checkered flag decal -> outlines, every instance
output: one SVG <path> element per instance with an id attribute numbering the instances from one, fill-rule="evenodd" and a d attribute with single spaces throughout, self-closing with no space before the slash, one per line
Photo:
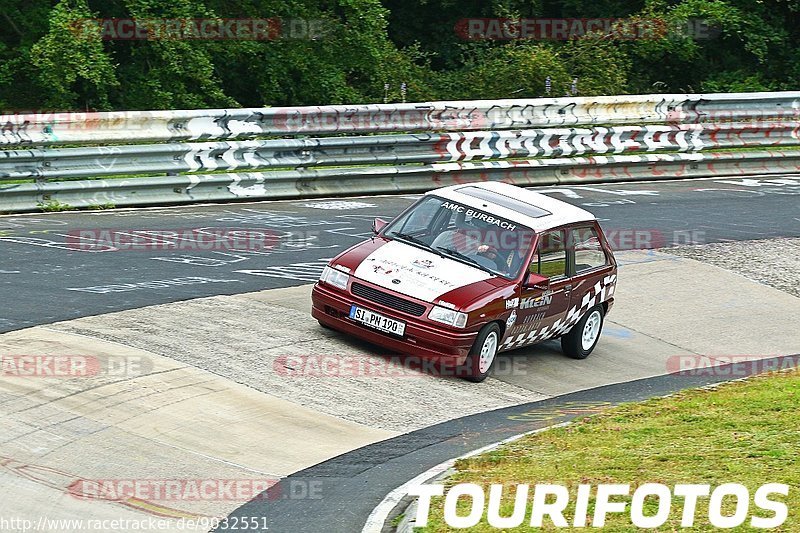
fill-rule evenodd
<path id="1" fill-rule="evenodd" d="M 564 318 L 558 320 L 551 325 L 538 330 L 533 330 L 529 332 L 510 337 L 502 344 L 501 349 L 512 349 L 539 342 L 566 334 L 591 308 L 598 304 L 606 301 L 614 294 L 616 283 L 617 274 L 612 274 L 597 282 L 584 296 L 580 304 L 571 307 Z"/>

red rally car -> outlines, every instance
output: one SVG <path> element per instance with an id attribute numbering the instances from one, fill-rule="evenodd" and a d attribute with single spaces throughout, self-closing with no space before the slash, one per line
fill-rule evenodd
<path id="1" fill-rule="evenodd" d="M 364 339 L 392 351 L 429 358 L 463 369 L 465 378 L 481 382 L 490 372 L 497 353 L 560 337 L 564 353 L 581 360 L 590 354 L 600 338 L 604 317 L 613 304 L 618 264 L 595 217 L 587 211 L 536 192 L 500 182 L 483 182 L 446 187 L 429 192 L 390 223 L 377 218 L 373 226 L 374 236 L 340 254 L 327 265 L 312 291 L 312 315 L 324 326 Z"/>

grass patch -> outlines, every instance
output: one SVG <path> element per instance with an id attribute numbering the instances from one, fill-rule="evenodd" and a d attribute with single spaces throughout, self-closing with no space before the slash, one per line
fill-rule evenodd
<path id="1" fill-rule="evenodd" d="M 725 483 L 740 483 L 750 490 L 750 508 L 747 521 L 733 531 L 751 531 L 749 516 L 773 517 L 773 513 L 761 510 L 752 503 L 755 490 L 765 483 L 783 483 L 791 486 L 788 497 L 773 494 L 770 498 L 787 504 L 790 514 L 781 528 L 772 531 L 800 531 L 800 373 L 793 371 L 760 376 L 746 381 L 727 384 L 713 390 L 691 390 L 669 397 L 621 406 L 563 427 L 532 435 L 485 454 L 457 462 L 457 473 L 447 480 L 447 487 L 457 483 L 475 483 L 486 488 L 495 482 L 506 485 L 531 484 L 526 517 L 518 531 L 530 530 L 530 503 L 535 483 L 553 483 L 569 487 L 571 498 L 564 516 L 571 522 L 578 484 L 631 484 L 631 492 L 644 483 L 662 483 L 672 488 L 677 484 L 710 484 L 712 489 Z M 698 499 L 694 529 L 680 527 L 683 498 L 673 497 L 670 518 L 658 531 L 707 531 L 713 528 L 708 521 L 708 497 Z M 419 530 L 427 532 L 451 531 L 442 516 L 443 498 L 433 498 L 428 527 Z M 628 512 L 608 515 L 604 531 L 634 531 Z M 514 490 L 506 488 L 501 506 L 501 516 L 512 515 Z M 487 524 L 485 510 L 481 522 L 467 531 L 499 531 Z M 722 510 L 726 517 L 734 514 L 734 498 L 725 498 Z M 459 499 L 459 517 L 468 515 L 471 501 Z M 644 507 L 646 515 L 656 515 L 657 502 L 647 499 Z M 544 530 L 557 530 L 546 516 Z M 594 508 L 593 497 L 589 505 L 589 526 Z M 630 498 L 614 497 L 615 501 L 630 502 Z"/>
<path id="2" fill-rule="evenodd" d="M 37 203 L 37 207 L 44 212 L 52 212 L 71 211 L 79 209 L 66 203 L 63 203 L 57 200 L 53 199 Z"/>

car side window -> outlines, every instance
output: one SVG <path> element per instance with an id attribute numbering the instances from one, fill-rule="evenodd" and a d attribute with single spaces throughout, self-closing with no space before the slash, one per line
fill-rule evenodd
<path id="1" fill-rule="evenodd" d="M 567 256 L 563 230 L 543 233 L 540 237 L 539 242 L 536 252 L 533 256 L 529 267 L 529 271 L 552 279 L 566 276 L 567 272 Z"/>
<path id="2" fill-rule="evenodd" d="M 580 227 L 571 230 L 572 247 L 574 247 L 575 269 L 576 274 L 596 268 L 604 266 L 608 264 L 608 260 L 602 247 L 600 241 L 596 228 L 592 227 Z"/>

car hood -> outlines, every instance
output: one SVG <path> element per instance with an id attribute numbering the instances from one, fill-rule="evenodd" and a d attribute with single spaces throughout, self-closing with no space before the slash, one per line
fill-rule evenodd
<path id="1" fill-rule="evenodd" d="M 453 301 L 463 287 L 480 285 L 496 277 L 486 271 L 440 255 L 397 241 L 376 240 L 364 243 L 351 250 L 336 262 L 350 267 L 355 277 L 402 294 L 427 302 L 433 303 L 443 295 L 448 294 L 447 301 L 458 306 L 467 302 Z M 487 287 L 477 291 L 473 290 L 465 291 L 474 297 L 493 287 L 487 283 Z M 361 261 L 352 261 L 357 258 Z"/>

